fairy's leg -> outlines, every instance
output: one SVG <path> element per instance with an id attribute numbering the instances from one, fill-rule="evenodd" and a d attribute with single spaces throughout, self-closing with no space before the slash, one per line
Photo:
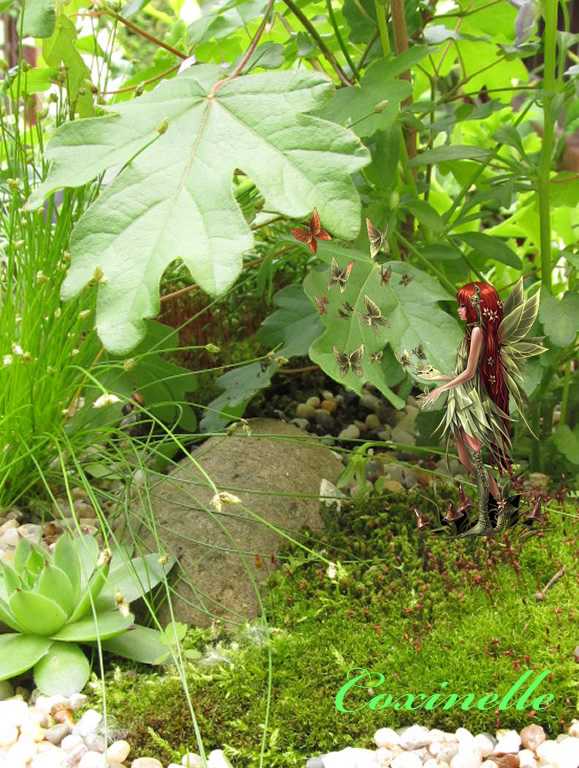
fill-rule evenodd
<path id="1" fill-rule="evenodd" d="M 460 432 L 462 440 L 457 439 L 457 442 L 459 457 L 464 466 L 475 476 L 476 476 L 469 459 L 467 447 L 475 451 L 479 451 L 483 443 L 478 438 L 467 435 L 464 431 L 463 427 L 460 427 Z M 496 480 L 493 475 L 489 471 L 489 491 L 497 501 L 500 499 L 500 490 Z M 466 460 L 468 464 L 464 461 L 461 455 L 461 447 L 458 442 L 462 442 L 462 449 L 466 454 Z"/>

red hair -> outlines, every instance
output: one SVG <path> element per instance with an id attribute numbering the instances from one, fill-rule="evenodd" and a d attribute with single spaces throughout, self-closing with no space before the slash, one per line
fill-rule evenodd
<path id="1" fill-rule="evenodd" d="M 478 321 L 475 307 L 471 305 L 470 297 L 474 295 L 476 286 L 480 287 L 480 307 L 485 346 L 480 367 L 482 386 L 490 398 L 505 414 L 509 415 L 509 393 L 505 380 L 505 372 L 500 356 L 500 345 L 498 339 L 498 330 L 503 318 L 502 303 L 493 285 L 481 282 L 465 284 L 457 293 L 457 302 L 466 308 L 466 324 Z M 491 466 L 495 467 L 495 461 L 501 477 L 504 467 L 512 478 L 511 466 L 508 458 L 510 454 L 510 424 L 507 419 L 501 418 L 508 438 L 501 434 L 502 446 L 494 443 L 490 447 Z M 471 341 L 470 333 L 465 332 L 469 353 Z"/>

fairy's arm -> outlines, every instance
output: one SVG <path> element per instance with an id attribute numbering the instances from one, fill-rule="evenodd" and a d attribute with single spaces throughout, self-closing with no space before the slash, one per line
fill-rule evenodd
<path id="1" fill-rule="evenodd" d="M 455 387 L 468 381 L 474 377 L 476 370 L 480 353 L 484 338 L 484 331 L 478 326 L 472 330 L 471 344 L 468 362 L 466 369 L 455 378 L 450 381 L 438 389 L 442 392 L 451 388 Z"/>

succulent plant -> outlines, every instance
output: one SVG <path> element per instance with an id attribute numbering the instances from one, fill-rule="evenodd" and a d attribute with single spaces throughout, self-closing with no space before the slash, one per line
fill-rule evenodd
<path id="1" fill-rule="evenodd" d="M 58 540 L 52 554 L 24 538 L 19 541 L 11 564 L 0 559 L 0 620 L 15 632 L 0 633 L 0 681 L 10 678 L 32 669 L 36 685 L 46 695 L 60 694 L 67 696 L 82 690 L 91 675 L 89 662 L 79 643 L 96 646 L 100 636 L 102 649 L 143 663 L 162 664 L 171 653 L 165 633 L 134 624 L 134 616 L 129 610 L 129 603 L 156 586 L 175 563 L 175 558 L 154 553 L 125 562 L 108 548 L 100 552 L 95 537 L 84 535 L 74 541 L 65 533 Z"/>

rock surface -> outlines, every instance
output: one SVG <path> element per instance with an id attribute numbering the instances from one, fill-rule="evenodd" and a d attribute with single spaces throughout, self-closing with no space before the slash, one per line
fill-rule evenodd
<path id="1" fill-rule="evenodd" d="M 216 491 L 190 459 L 184 459 L 170 475 L 161 479 L 150 491 L 158 537 L 181 561 L 172 570 L 169 580 L 172 584 L 180 575 L 182 579 L 174 589 L 185 601 L 172 596 L 175 620 L 199 626 L 210 626 L 213 613 L 227 621 L 238 623 L 261 615 L 257 597 L 233 541 L 238 545 L 258 585 L 262 585 L 273 568 L 271 557 L 277 553 L 284 537 L 255 518 L 236 504 L 224 504 L 220 513 L 210 503 Z M 343 468 L 341 461 L 315 437 L 307 435 L 294 425 L 270 419 L 253 419 L 249 421 L 251 437 L 240 432 L 231 436 L 210 438 L 191 454 L 215 484 L 218 492 L 228 491 L 238 497 L 242 504 L 272 525 L 285 529 L 290 536 L 306 525 L 313 531 L 324 530 L 319 511 L 320 482 L 323 478 L 335 483 Z M 138 539 L 144 553 L 157 550 L 148 522 L 139 526 L 142 513 L 135 509 L 129 530 L 124 519 L 116 531 L 125 544 Z M 130 604 L 138 623 L 145 623 L 149 616 L 143 600 Z M 156 612 L 162 627 L 172 620 L 166 598 Z M 227 537 L 221 526 L 226 527 L 232 538 Z"/>

